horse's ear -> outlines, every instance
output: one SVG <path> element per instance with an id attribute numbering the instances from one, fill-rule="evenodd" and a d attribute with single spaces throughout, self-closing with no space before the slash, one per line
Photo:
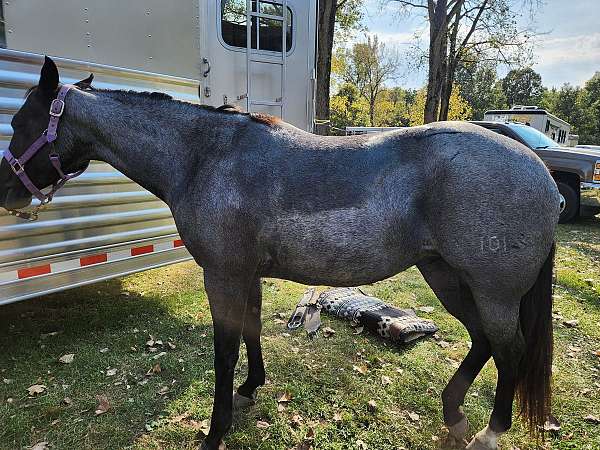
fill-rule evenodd
<path id="1" fill-rule="evenodd" d="M 50 93 L 54 93 L 58 87 L 59 79 L 59 75 L 57 67 L 52 59 L 47 56 L 45 58 L 44 64 L 41 70 L 40 81 L 39 79 L 38 87 L 43 91 Z"/>
<path id="2" fill-rule="evenodd" d="M 74 84 L 76 86 L 81 89 L 90 89 L 94 77 L 93 73 L 90 73 L 90 74 L 87 78 L 80 81 Z"/>

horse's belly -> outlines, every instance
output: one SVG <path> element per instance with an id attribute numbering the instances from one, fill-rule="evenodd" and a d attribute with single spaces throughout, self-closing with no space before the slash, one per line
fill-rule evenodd
<path id="1" fill-rule="evenodd" d="M 369 210 L 351 208 L 342 210 L 324 211 L 307 215 L 287 215 L 278 219 L 267 239 L 268 256 L 263 275 L 283 278 L 308 284 L 343 285 L 351 286 L 373 282 L 389 277 L 415 264 L 423 250 L 420 228 L 415 217 L 401 219 L 394 214 L 385 214 L 385 210 L 372 215 Z"/>

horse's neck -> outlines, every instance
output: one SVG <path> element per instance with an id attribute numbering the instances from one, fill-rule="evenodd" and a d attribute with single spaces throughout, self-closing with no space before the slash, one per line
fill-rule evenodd
<path id="1" fill-rule="evenodd" d="M 194 117 L 193 110 L 186 114 L 186 108 L 178 103 L 140 97 L 131 98 L 131 102 L 118 101 L 111 92 L 85 93 L 78 92 L 71 101 L 74 111 L 71 115 L 71 132 L 75 134 L 76 139 L 89 145 L 90 150 L 89 159 L 105 161 L 170 205 L 179 183 L 189 181 L 187 176 L 189 167 L 198 168 L 198 158 L 202 156 L 191 147 L 210 145 L 208 132 L 204 135 L 195 133 L 200 129 L 211 130 L 210 123 L 204 124 L 198 114 Z"/>

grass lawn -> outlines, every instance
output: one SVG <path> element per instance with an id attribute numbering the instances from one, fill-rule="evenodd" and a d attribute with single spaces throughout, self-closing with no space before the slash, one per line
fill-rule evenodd
<path id="1" fill-rule="evenodd" d="M 51 449 L 195 449 L 194 435 L 206 426 L 212 406 L 213 383 L 211 322 L 200 269 L 192 263 L 184 263 L 0 308 L 0 433 L 0 449 L 22 449 L 44 440 Z M 468 348 L 468 336 L 460 324 L 445 312 L 416 269 L 411 270 L 364 289 L 399 307 L 434 306 L 434 312 L 418 314 L 434 319 L 440 328 L 439 337 L 450 345 L 428 339 L 400 349 L 366 333 L 355 334 L 349 323 L 323 316 L 324 325 L 335 329 L 333 337 L 309 341 L 303 333 L 287 334 L 281 318 L 289 315 L 305 286 L 278 280 L 264 279 L 263 343 L 268 382 L 260 391 L 257 405 L 236 415 L 234 426 L 226 440 L 229 449 L 308 449 L 308 443 L 317 449 L 441 449 L 444 437 L 440 393 Z M 600 218 L 559 227 L 555 308 L 556 348 L 553 410 L 562 427 L 548 436 L 542 447 L 557 449 L 600 449 L 600 424 L 585 419 L 589 414 L 600 418 Z M 489 362 L 467 396 L 465 407 L 474 433 L 485 425 L 493 403 L 496 375 L 493 363 Z M 514 428 L 501 439 L 502 448 L 539 448 L 516 419 Z M 240 384 L 247 372 L 244 350 L 237 368 L 236 384 Z M 27 387 L 45 385 L 43 392 L 29 397 Z M 281 393 L 290 393 L 291 402 L 277 404 Z M 72 363 L 59 363 L 59 357 L 73 353 Z M 579 320 L 574 328 L 563 325 L 566 320 Z M 153 353 L 145 343 L 154 339 Z"/>

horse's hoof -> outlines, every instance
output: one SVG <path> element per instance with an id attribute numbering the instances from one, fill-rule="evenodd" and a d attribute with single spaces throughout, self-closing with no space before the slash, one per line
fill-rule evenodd
<path id="1" fill-rule="evenodd" d="M 199 450 L 226 450 L 226 446 L 224 442 L 222 440 L 221 443 L 216 447 L 212 446 L 212 447 L 204 441 L 200 444 Z"/>
<path id="2" fill-rule="evenodd" d="M 498 438 L 503 433 L 498 433 L 494 431 L 488 426 L 476 434 L 468 445 L 467 444 L 466 450 L 498 450 Z"/>
<path id="3" fill-rule="evenodd" d="M 464 414 L 463 417 L 457 424 L 451 426 L 447 426 L 450 436 L 458 442 L 462 442 L 466 437 L 469 430 L 469 423 L 467 418 Z"/>
<path id="4" fill-rule="evenodd" d="M 488 441 L 487 442 L 481 439 L 476 435 L 467 446 L 465 450 L 498 450 L 498 448 L 497 444 L 494 444 Z"/>
<path id="5" fill-rule="evenodd" d="M 253 397 L 254 398 L 249 398 L 242 395 L 234 391 L 233 394 L 233 409 L 240 409 L 252 406 L 256 403 L 256 399 Z"/>

